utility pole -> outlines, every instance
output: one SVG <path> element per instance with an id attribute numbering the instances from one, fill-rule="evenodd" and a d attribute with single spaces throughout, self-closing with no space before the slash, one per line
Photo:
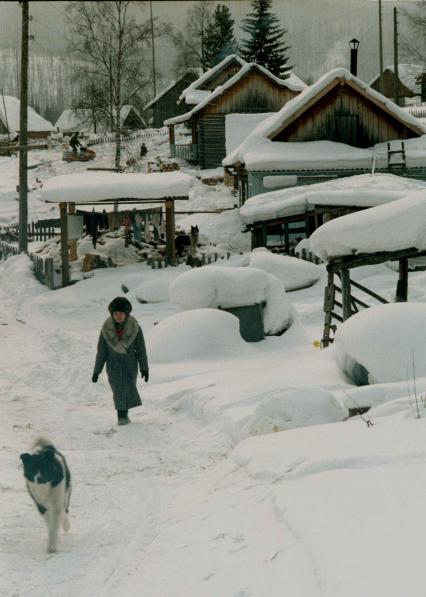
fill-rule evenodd
<path id="1" fill-rule="evenodd" d="M 27 156 L 28 137 L 27 133 L 28 123 L 28 53 L 29 37 L 28 33 L 29 25 L 29 0 L 21 0 L 22 14 L 21 55 L 20 97 L 20 114 L 19 143 L 20 147 L 19 152 L 19 253 L 27 252 L 28 248 L 28 221 Z"/>
<path id="2" fill-rule="evenodd" d="M 383 46 L 382 23 L 382 0 L 378 0 L 379 10 L 379 66 L 380 64 L 379 73 L 379 90 L 383 95 L 384 91 L 383 70 L 384 70 L 383 59 Z"/>
<path id="3" fill-rule="evenodd" d="M 394 19 L 394 99 L 396 104 L 399 105 L 399 84 L 398 61 L 398 31 L 397 10 L 396 6 L 394 9 L 393 13 Z"/>
<path id="4" fill-rule="evenodd" d="M 155 96 L 156 98 L 156 85 L 155 58 L 154 37 L 154 26 L 153 21 L 152 4 L 152 0 L 150 0 L 150 9 L 151 31 L 151 35 L 152 57 L 153 79 L 154 98 Z"/>

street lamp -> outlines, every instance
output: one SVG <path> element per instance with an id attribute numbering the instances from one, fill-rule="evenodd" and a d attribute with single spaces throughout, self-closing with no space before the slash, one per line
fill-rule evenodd
<path id="1" fill-rule="evenodd" d="M 357 54 L 360 43 L 356 38 L 352 38 L 354 39 L 350 40 L 349 44 L 351 51 L 350 72 L 355 76 L 357 76 Z"/>

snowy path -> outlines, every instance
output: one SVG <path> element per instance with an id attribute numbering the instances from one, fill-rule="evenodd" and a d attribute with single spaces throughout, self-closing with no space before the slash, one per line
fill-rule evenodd
<path id="1" fill-rule="evenodd" d="M 7 314 L 0 331 L 3 357 L 0 363 L 2 418 L 2 468 L 5 472 L 0 487 L 2 519 L 0 537 L 0 596 L 86 596 L 103 595 L 120 574 L 126 574 L 143 559 L 143 551 L 156 535 L 163 510 L 169 506 L 175 487 L 188 481 L 222 457 L 225 449 L 222 438 L 197 428 L 191 420 L 175 411 L 159 409 L 150 401 L 150 385 L 143 387 L 144 407 L 132 415 L 133 425 L 123 428 L 117 428 L 109 390 L 104 376 L 96 387 L 89 381 L 98 329 L 76 310 L 51 304 L 52 294 L 41 294 L 14 308 L 7 294 L 0 289 L 1 312 Z M 27 450 L 38 434 L 45 434 L 66 454 L 72 473 L 74 484 L 71 506 L 71 532 L 64 538 L 62 551 L 53 557 L 45 554 L 46 530 L 26 491 L 19 461 L 19 452 Z M 64 317 L 56 317 L 55 307 L 65 310 Z M 33 300 L 40 300 L 35 310 Z"/>

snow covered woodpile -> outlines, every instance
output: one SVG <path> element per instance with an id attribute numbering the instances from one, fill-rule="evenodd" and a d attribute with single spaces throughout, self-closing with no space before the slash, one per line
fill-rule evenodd
<path id="1" fill-rule="evenodd" d="M 10 96 L 2 96 L 0 103 L 0 133 L 5 133 L 16 134 L 20 128 L 20 101 L 16 97 Z M 52 124 L 37 113 L 32 107 L 28 106 L 27 112 L 28 122 L 28 138 L 46 138 L 55 130 Z"/>
<path id="2" fill-rule="evenodd" d="M 426 189 L 409 194 L 405 197 L 396 201 L 338 218 L 326 223 L 315 231 L 310 238 L 310 246 L 312 251 L 323 260 L 327 261 L 336 256 L 353 255 L 360 253 L 373 253 L 383 251 L 394 251 L 412 248 L 422 251 L 426 250 Z"/>
<path id="3" fill-rule="evenodd" d="M 243 267 L 212 267 L 206 266 L 183 274 L 174 280 L 169 287 L 170 300 L 185 309 L 204 308 L 230 308 L 247 306 L 264 303 L 263 319 L 264 333 L 269 334 L 276 334 L 281 332 L 291 324 L 293 317 L 293 309 L 286 295 L 282 282 L 274 276 L 258 269 Z"/>
<path id="4" fill-rule="evenodd" d="M 356 384 L 373 384 L 389 382 L 406 382 L 413 386 L 416 377 L 426 377 L 426 303 L 393 303 L 369 308 L 354 315 L 338 327 L 332 349 L 343 372 Z"/>
<path id="5" fill-rule="evenodd" d="M 194 309 L 194 310 L 178 313 L 165 319 L 152 328 L 146 336 L 147 349 L 152 361 L 163 363 L 179 361 L 189 361 L 203 359 L 211 359 L 216 360 L 251 355 L 253 350 L 250 345 L 243 340 L 240 335 L 238 318 L 231 314 L 214 309 Z"/>

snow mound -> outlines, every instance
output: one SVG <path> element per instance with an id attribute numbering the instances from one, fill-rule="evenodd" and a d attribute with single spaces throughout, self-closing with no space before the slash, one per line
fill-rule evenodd
<path id="1" fill-rule="evenodd" d="M 0 265 L 0 273 L 2 281 L 2 289 L 15 306 L 29 300 L 31 296 L 32 298 L 49 291 L 47 287 L 42 285 L 35 277 L 33 264 L 30 258 L 24 254 L 20 254 L 9 258 Z"/>
<path id="2" fill-rule="evenodd" d="M 416 378 L 426 376 L 426 337 L 424 331 L 426 324 L 426 303 L 393 303 L 369 308 L 353 316 L 338 327 L 333 348 L 338 363 L 343 372 L 359 385 L 402 381 L 413 380 L 413 354 Z"/>
<path id="3" fill-rule="evenodd" d="M 243 340 L 240 335 L 238 318 L 229 313 L 214 309 L 198 309 L 179 313 L 167 318 L 152 328 L 146 336 L 147 347 L 150 360 L 157 362 L 169 362 L 204 359 L 232 358 L 246 354 L 252 354 L 252 347 Z"/>
<path id="4" fill-rule="evenodd" d="M 296 388 L 291 388 L 284 391 L 276 391 L 269 397 L 261 401 L 244 427 L 242 434 L 243 438 L 307 426 L 342 421 L 347 417 L 348 413 L 346 409 L 341 406 L 331 392 L 317 386 L 301 386 Z"/>
<path id="5" fill-rule="evenodd" d="M 312 263 L 293 257 L 281 255 L 276 255 L 265 249 L 266 250 L 254 250 L 250 256 L 250 266 L 264 271 L 275 276 L 281 280 L 286 291 L 294 290 L 304 288 L 311 285 L 320 279 L 322 271 L 321 267 Z"/>
<path id="6" fill-rule="evenodd" d="M 142 303 L 160 303 L 169 301 L 169 291 L 170 279 L 164 278 L 163 279 L 147 281 L 139 285 L 135 291 L 135 296 L 138 301 Z"/>
<path id="7" fill-rule="evenodd" d="M 230 308 L 265 303 L 263 315 L 264 330 L 266 334 L 275 334 L 288 327 L 293 318 L 293 309 L 285 294 L 282 282 L 277 278 L 259 269 L 243 267 L 210 267 L 206 266 L 192 271 L 186 272 L 174 280 L 169 288 L 170 300 L 185 309 L 202 308 Z"/>

